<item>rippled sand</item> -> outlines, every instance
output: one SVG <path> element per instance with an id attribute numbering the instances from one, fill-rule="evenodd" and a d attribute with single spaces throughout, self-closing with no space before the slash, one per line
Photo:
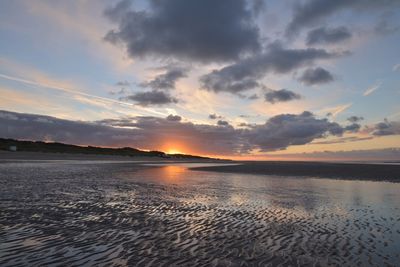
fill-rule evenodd
<path id="1" fill-rule="evenodd" d="M 400 261 L 400 183 L 355 181 L 218 173 L 187 170 L 185 166 L 141 166 L 130 163 L 75 163 L 67 162 L 15 163 L 0 163 L 0 266 L 123 266 L 127 265 L 138 266 L 289 266 L 396 266 Z"/>

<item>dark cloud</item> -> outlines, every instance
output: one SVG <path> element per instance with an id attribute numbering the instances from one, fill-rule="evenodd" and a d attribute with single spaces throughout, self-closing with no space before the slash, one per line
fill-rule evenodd
<path id="1" fill-rule="evenodd" d="M 352 116 L 346 119 L 348 120 L 348 121 L 352 123 L 355 123 L 360 121 L 364 119 L 363 117 L 359 116 Z"/>
<path id="2" fill-rule="evenodd" d="M 334 80 L 332 74 L 328 71 L 320 67 L 316 67 L 318 68 L 310 68 L 305 70 L 302 75 L 299 79 L 302 82 L 307 85 L 311 85 L 328 83 Z"/>
<path id="3" fill-rule="evenodd" d="M 209 119 L 213 119 L 214 120 L 215 119 L 219 119 L 223 117 L 219 115 L 218 115 L 214 113 L 215 114 L 211 114 L 207 117 L 209 117 Z"/>
<path id="4" fill-rule="evenodd" d="M 217 123 L 218 126 L 229 126 L 230 125 L 229 122 L 222 120 L 218 120 Z"/>
<path id="5" fill-rule="evenodd" d="M 276 43 L 269 46 L 269 48 L 265 53 L 239 61 L 237 63 L 230 65 L 218 70 L 213 70 L 212 72 L 200 77 L 200 82 L 203 89 L 216 92 L 227 92 L 237 94 L 243 91 L 253 89 L 261 86 L 259 80 L 269 73 L 275 73 L 282 74 L 290 72 L 319 60 L 333 58 L 341 56 L 347 53 L 329 52 L 323 49 L 308 48 L 306 49 L 285 49 L 280 44 Z"/>
<path id="6" fill-rule="evenodd" d="M 344 127 L 344 130 L 348 132 L 351 132 L 355 133 L 359 131 L 361 127 L 361 125 L 357 123 L 353 123 L 349 125 Z"/>
<path id="7" fill-rule="evenodd" d="M 308 32 L 306 41 L 307 45 L 326 44 L 332 44 L 341 42 L 350 38 L 351 38 L 352 34 L 351 33 L 347 28 L 342 26 L 342 27 L 333 28 L 329 28 L 323 27 L 317 28 Z"/>
<path id="8" fill-rule="evenodd" d="M 301 4 L 296 4 L 294 11 L 293 18 L 286 28 L 286 35 L 291 36 L 299 32 L 302 28 L 314 25 L 322 20 L 335 13 L 342 10 L 347 9 L 368 10 L 368 11 L 380 9 L 380 10 L 400 5 L 400 1 L 396 0 L 383 0 L 379 1 L 373 0 L 334 0 L 336 1 L 328 0 L 309 0 Z"/>
<path id="9" fill-rule="evenodd" d="M 294 114 L 285 114 L 272 117 L 264 124 L 255 124 L 249 125 L 245 128 L 234 128 L 226 122 L 221 121 L 216 125 L 195 124 L 190 122 L 183 122 L 175 117 L 160 118 L 145 116 L 128 117 L 115 119 L 107 119 L 94 122 L 72 121 L 46 116 L 0 111 L 0 137 L 33 140 L 44 140 L 86 145 L 109 146 L 128 146 L 154 150 L 162 148 L 165 144 L 172 140 L 177 140 L 197 153 L 226 155 L 233 154 L 248 153 L 252 150 L 272 151 L 285 149 L 289 146 L 307 144 L 318 138 L 323 138 L 330 135 L 340 136 L 345 130 L 339 124 L 323 119 L 319 119 L 309 112 L 304 112 L 298 115 Z"/>
<path id="10" fill-rule="evenodd" d="M 134 102 L 141 106 L 158 105 L 177 103 L 178 101 L 177 99 L 162 91 L 152 90 L 154 91 L 143 92 L 139 92 L 132 95 L 129 95 L 121 98 L 121 99 Z"/>
<path id="11" fill-rule="evenodd" d="M 185 77 L 187 77 L 187 69 L 179 67 L 167 67 L 165 73 L 158 75 L 153 79 L 149 81 L 139 84 L 143 87 L 147 87 L 151 88 L 155 90 L 162 90 L 175 89 L 175 84 L 178 79 Z"/>
<path id="12" fill-rule="evenodd" d="M 104 15 L 114 22 L 118 22 L 120 19 L 122 17 L 130 10 L 132 2 L 131 0 L 123 0 L 119 2 L 118 2 L 115 6 L 107 8 L 106 9 L 104 12 Z"/>
<path id="13" fill-rule="evenodd" d="M 269 102 L 273 104 L 279 102 L 285 102 L 293 100 L 300 99 L 301 97 L 302 96 L 292 91 L 286 89 L 282 89 L 280 90 L 272 90 L 266 93 L 265 96 L 265 101 Z"/>
<path id="14" fill-rule="evenodd" d="M 171 121 L 165 118 L 147 117 L 128 117 L 117 119 L 106 119 L 101 121 L 91 122 L 75 121 L 65 120 L 47 116 L 0 111 L 0 137 L 30 140 L 44 140 L 84 145 L 105 146 L 116 146 L 123 147 L 127 146 L 153 150 L 160 150 L 164 145 L 172 140 L 176 140 L 196 153 L 228 155 L 248 151 L 248 148 L 242 140 L 241 133 L 231 127 L 222 127 L 210 125 L 196 124 L 189 122 L 175 121 Z"/>
<path id="15" fill-rule="evenodd" d="M 178 115 L 173 115 L 171 114 L 169 115 L 165 118 L 169 121 L 173 121 L 178 122 L 182 120 L 182 117 Z"/>
<path id="16" fill-rule="evenodd" d="M 123 146 L 131 142 L 135 142 L 137 138 L 140 139 L 139 135 L 131 136 L 131 131 L 127 129 L 115 128 L 90 122 L 75 121 L 65 120 L 47 116 L 0 111 L 0 136 L 4 138 L 10 138 L 26 140 L 36 140 L 53 141 L 77 144 L 88 145 L 111 146 Z"/>
<path id="17" fill-rule="evenodd" d="M 386 119 L 384 121 L 376 124 L 371 130 L 373 135 L 377 136 L 396 135 L 400 135 L 400 122 L 398 121 L 390 121 Z"/>
<path id="18" fill-rule="evenodd" d="M 129 55 L 133 57 L 153 56 L 167 58 L 189 59 L 203 62 L 226 61 L 236 60 L 242 55 L 250 54 L 260 50 L 259 30 L 255 23 L 253 14 L 244 0 L 220 0 L 216 1 L 212 0 L 193 1 L 183 0 L 150 0 L 148 10 L 136 10 L 129 8 L 129 1 L 124 1 L 105 11 L 105 15 L 118 24 L 118 28 L 108 32 L 104 39 L 113 43 L 121 43 L 125 45 Z"/>
<path id="19" fill-rule="evenodd" d="M 252 100 L 260 99 L 258 98 L 260 97 L 256 94 L 253 94 L 249 96 L 248 95 L 247 99 Z"/>
<path id="20" fill-rule="evenodd" d="M 262 12 L 266 10 L 266 4 L 265 0 L 253 0 L 249 1 L 250 6 L 252 11 L 255 16 L 257 16 Z"/>
<path id="21" fill-rule="evenodd" d="M 292 145 L 301 145 L 309 143 L 315 139 L 324 137 L 328 135 L 332 135 L 341 136 L 343 133 L 343 128 L 338 124 L 334 122 L 330 122 L 326 119 L 318 119 L 311 113 L 306 111 L 299 115 L 287 114 L 278 115 L 271 118 L 263 125 L 258 125 L 249 130 L 248 135 L 251 144 L 252 144 L 262 151 L 270 151 L 283 150 Z"/>

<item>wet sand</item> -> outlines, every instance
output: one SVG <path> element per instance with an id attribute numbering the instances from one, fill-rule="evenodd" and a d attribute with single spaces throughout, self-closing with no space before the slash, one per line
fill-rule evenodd
<path id="1" fill-rule="evenodd" d="M 198 167 L 192 169 L 196 170 L 211 171 L 218 172 L 237 173 L 267 175 L 294 176 L 314 177 L 323 178 L 333 178 L 353 180 L 355 179 L 360 180 L 387 181 L 396 182 L 400 182 L 400 164 L 380 163 L 340 163 L 318 162 L 298 162 L 290 161 L 286 162 L 280 161 L 266 161 L 262 162 L 238 162 L 238 164 L 234 166 L 220 166 Z"/>
<path id="2" fill-rule="evenodd" d="M 186 168 L 196 164 L 157 166 L 142 166 L 137 164 L 116 162 L 112 163 L 58 161 L 50 162 L 0 162 L 0 266 L 249 266 L 396 266 L 400 260 L 400 184 L 396 183 L 323 179 L 193 171 Z"/>

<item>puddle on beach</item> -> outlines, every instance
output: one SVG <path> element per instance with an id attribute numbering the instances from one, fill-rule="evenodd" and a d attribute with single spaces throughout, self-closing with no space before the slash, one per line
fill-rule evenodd
<path id="1" fill-rule="evenodd" d="M 170 265 L 211 266 L 240 266 L 244 264 L 251 266 L 279 265 L 354 266 L 373 266 L 397 265 L 400 259 L 400 183 L 322 179 L 221 173 L 187 170 L 194 164 L 183 164 L 152 166 L 140 166 L 130 163 L 79 163 L 58 161 L 54 162 L 12 162 L 0 164 L 0 266 L 41 266 L 45 265 L 82 266 L 122 266 L 126 265 L 149 266 Z"/>

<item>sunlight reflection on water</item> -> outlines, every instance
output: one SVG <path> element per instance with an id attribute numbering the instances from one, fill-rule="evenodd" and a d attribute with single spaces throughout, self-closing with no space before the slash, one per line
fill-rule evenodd
<path id="1" fill-rule="evenodd" d="M 58 265 L 108 265 L 124 263 L 130 265 L 162 264 L 199 265 L 239 265 L 250 262 L 255 265 L 287 265 L 304 264 L 358 266 L 396 264 L 400 259 L 400 184 L 396 183 L 255 175 L 210 172 L 189 170 L 194 164 L 163 164 L 140 166 L 130 163 L 95 163 L 48 162 L 44 163 L 0 163 L 0 266 L 60 264 Z"/>

